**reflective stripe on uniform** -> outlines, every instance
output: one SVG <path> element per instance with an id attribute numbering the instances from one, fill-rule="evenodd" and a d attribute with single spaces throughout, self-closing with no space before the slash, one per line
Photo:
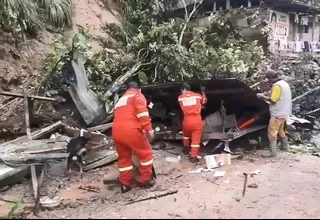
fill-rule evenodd
<path id="1" fill-rule="evenodd" d="M 120 98 L 117 102 L 115 106 L 115 109 L 119 107 L 126 106 L 128 103 L 127 104 L 128 98 L 131 98 L 135 96 L 134 94 L 127 94 L 129 95 L 125 95 Z"/>
<path id="2" fill-rule="evenodd" d="M 127 166 L 129 167 L 125 167 L 119 168 L 119 170 L 120 172 L 129 171 L 133 169 L 133 166 Z"/>
<path id="3" fill-rule="evenodd" d="M 144 112 L 137 114 L 137 118 L 140 118 L 145 116 L 149 116 L 149 113 L 147 112 Z"/>
<path id="4" fill-rule="evenodd" d="M 190 145 L 191 147 L 198 148 L 201 146 L 199 145 Z"/>
<path id="5" fill-rule="evenodd" d="M 130 98 L 135 96 L 135 94 L 127 94 L 129 95 L 125 95 L 121 97 L 122 99 L 122 97 L 129 98 Z"/>
<path id="6" fill-rule="evenodd" d="M 188 137 L 183 137 L 183 139 L 191 139 Z"/>
<path id="7" fill-rule="evenodd" d="M 184 100 L 196 98 L 197 99 L 201 99 L 201 97 L 199 96 L 189 96 L 187 97 L 179 98 L 178 101 L 183 101 Z"/>
<path id="8" fill-rule="evenodd" d="M 147 166 L 152 164 L 153 163 L 153 159 L 150 160 L 145 162 L 141 162 L 142 167 L 143 166 Z"/>

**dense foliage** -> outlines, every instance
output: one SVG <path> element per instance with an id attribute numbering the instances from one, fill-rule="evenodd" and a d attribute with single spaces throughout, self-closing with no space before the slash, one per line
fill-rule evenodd
<path id="1" fill-rule="evenodd" d="M 262 47 L 258 45 L 256 41 L 247 42 L 237 30 L 231 20 L 232 16 L 238 13 L 243 15 L 254 28 L 261 28 L 264 22 L 258 19 L 257 11 L 247 12 L 243 9 L 227 12 L 212 14 L 208 20 L 208 26 L 199 30 L 192 25 L 186 25 L 188 21 L 199 15 L 197 9 L 198 3 L 186 11 L 186 15 L 184 19 L 171 16 L 166 9 L 172 7 L 166 0 L 124 0 L 119 2 L 119 6 L 122 10 L 122 25 L 107 24 L 104 29 L 111 37 L 105 41 L 105 46 L 114 50 L 103 50 L 91 57 L 88 67 L 89 76 L 93 87 L 96 91 L 103 91 L 108 84 L 117 77 L 125 72 L 138 62 L 147 63 L 137 73 L 138 77 L 142 83 L 195 79 L 206 79 L 214 77 L 237 77 L 243 79 L 258 73 L 263 66 L 264 56 Z"/>
<path id="2" fill-rule="evenodd" d="M 119 19 L 122 25 L 106 24 L 104 29 L 110 37 L 103 42 L 105 48 L 98 52 L 93 54 L 89 50 L 85 53 L 87 61 L 85 65 L 88 75 L 91 88 L 98 94 L 103 94 L 107 86 L 120 76 L 133 68 L 137 63 L 142 65 L 133 72 L 132 76 L 144 83 L 197 79 L 234 77 L 243 79 L 254 76 L 263 69 L 265 59 L 262 47 L 255 41 L 248 41 L 243 38 L 232 20 L 235 15 L 247 19 L 249 25 L 259 30 L 267 26 L 266 22 L 258 18 L 259 10 L 247 11 L 243 8 L 226 12 L 219 12 L 208 17 L 208 25 L 200 29 L 191 23 L 192 19 L 200 16 L 198 9 L 199 4 L 191 5 L 190 9 L 185 7 L 185 18 L 179 18 L 166 9 L 173 7 L 173 1 L 161 0 L 121 0 L 117 1 L 120 13 Z M 70 43 L 58 41 L 52 54 L 47 59 L 46 71 L 55 72 L 57 66 L 54 62 L 66 51 L 70 50 Z"/>
<path id="3" fill-rule="evenodd" d="M 0 31 L 4 31 L 14 33 L 16 37 L 24 39 L 26 34 L 33 34 L 40 30 L 43 26 L 50 25 L 55 28 L 62 28 L 68 26 L 72 24 L 72 0 L 0 0 Z"/>

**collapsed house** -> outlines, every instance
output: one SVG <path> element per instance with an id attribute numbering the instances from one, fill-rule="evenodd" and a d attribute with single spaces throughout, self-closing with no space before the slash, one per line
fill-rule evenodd
<path id="1" fill-rule="evenodd" d="M 253 40 L 257 40 L 270 52 L 277 55 L 286 56 L 297 56 L 297 53 L 304 52 L 309 52 L 317 55 L 320 51 L 319 37 L 320 33 L 320 24 L 319 20 L 320 8 L 314 1 L 302 0 L 293 0 L 295 1 L 281 0 L 276 1 L 270 0 L 202 0 L 186 0 L 185 2 L 188 9 L 192 10 L 194 3 L 202 3 L 198 8 L 198 16 L 191 21 L 195 26 L 198 29 L 207 25 L 210 14 L 220 11 L 243 8 L 247 11 L 254 11 L 258 10 L 258 16 L 263 20 L 268 20 L 271 24 L 271 30 L 268 37 L 263 36 L 260 30 L 251 28 L 246 17 L 241 17 L 241 15 L 236 15 L 231 19 L 233 23 L 244 37 Z M 185 13 L 185 7 L 181 0 L 177 5 L 171 9 L 171 16 L 184 17 Z"/>

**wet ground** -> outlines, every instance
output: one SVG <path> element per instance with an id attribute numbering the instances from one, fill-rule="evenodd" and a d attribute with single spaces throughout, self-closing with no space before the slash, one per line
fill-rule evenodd
<path id="1" fill-rule="evenodd" d="M 101 192 L 90 192 L 78 188 L 80 184 L 76 172 L 71 182 L 67 182 L 64 176 L 65 164 L 56 164 L 51 167 L 49 175 L 59 178 L 65 184 L 58 190 L 59 181 L 50 179 L 47 176 L 41 195 L 58 195 L 64 198 L 60 206 L 51 210 L 44 210 L 40 211 L 38 218 L 320 218 L 319 200 L 320 196 L 320 158 L 308 155 L 281 153 L 276 159 L 268 160 L 259 156 L 260 151 L 255 154 L 249 154 L 240 159 L 234 159 L 229 167 L 218 168 L 226 172 L 225 176 L 217 178 L 213 177 L 214 172 L 206 173 L 190 173 L 189 171 L 205 165 L 191 165 L 184 157 L 180 163 L 169 163 L 164 158 L 175 156 L 162 150 L 154 151 L 155 157 L 155 165 L 158 176 L 156 186 L 148 190 L 144 190 L 136 188 L 126 194 L 120 194 L 118 185 L 103 185 L 103 177 L 111 180 L 117 178 L 116 164 L 85 173 L 82 186 L 93 187 Z M 26 181 L 2 194 L 2 198 L 15 201 L 23 198 L 24 202 L 32 201 L 31 181 Z M 176 194 L 127 205 L 128 202 L 154 195 L 159 195 L 170 190 L 179 190 Z M 249 173 L 258 169 L 262 172 L 258 175 L 248 178 L 248 186 L 256 185 L 255 188 L 247 188 L 245 196 L 241 197 L 244 183 L 244 172 Z M 0 202 L 1 215 L 5 215 L 12 204 Z M 37 218 L 31 214 L 27 214 L 26 218 Z"/>

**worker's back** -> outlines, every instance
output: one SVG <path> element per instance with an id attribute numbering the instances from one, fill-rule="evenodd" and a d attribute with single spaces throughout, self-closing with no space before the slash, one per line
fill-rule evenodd
<path id="1" fill-rule="evenodd" d="M 115 106 L 114 115 L 113 126 L 113 130 L 114 128 L 125 129 L 123 130 L 134 128 L 140 128 L 141 130 L 141 124 L 136 114 L 135 103 L 137 97 L 136 96 L 142 95 L 140 92 L 134 89 L 129 89 L 118 101 Z"/>
<path id="2" fill-rule="evenodd" d="M 202 97 L 200 94 L 192 92 L 193 91 L 187 91 L 179 96 L 178 99 L 180 106 L 185 116 L 198 115 L 200 116 L 201 113 Z"/>

